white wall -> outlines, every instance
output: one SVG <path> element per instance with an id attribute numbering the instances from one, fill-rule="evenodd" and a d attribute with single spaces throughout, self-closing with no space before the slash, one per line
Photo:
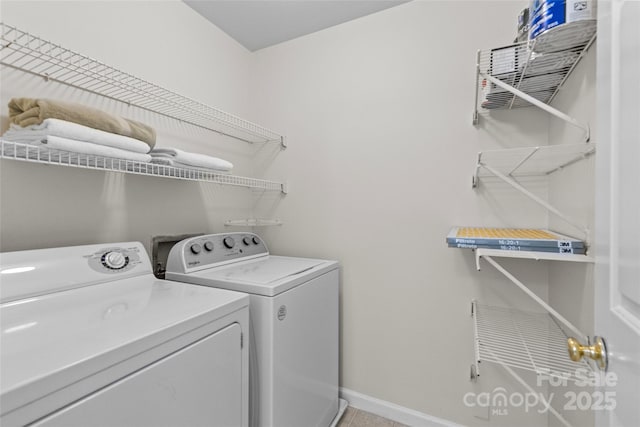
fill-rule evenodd
<path id="1" fill-rule="evenodd" d="M 57 167 L 46 167 L 19 162 L 3 161 L 1 165 L 1 229 L 0 240 L 3 251 L 114 241 L 139 240 L 148 246 L 153 235 L 224 231 L 224 220 L 249 217 L 252 209 L 252 194 L 250 190 L 167 179 Z M 242 116 L 247 117 L 250 53 L 236 42 L 180 1 L 136 2 L 113 2 L 3 1 L 1 7 L 2 21 L 205 103 Z M 76 90 L 3 67 L 0 116 L 3 132 L 8 125 L 6 104 L 12 96 L 29 96 L 71 100 L 96 107 L 150 124 L 158 130 L 158 146 L 173 146 L 226 158 L 235 164 L 234 174 L 253 176 L 253 153 L 256 148 L 241 142 Z"/>
<path id="2" fill-rule="evenodd" d="M 468 425 L 546 425 L 546 415 L 512 413 L 486 421 L 475 416 L 483 413 L 465 407 L 462 398 L 467 391 L 489 391 L 498 386 L 506 386 L 512 391 L 522 391 L 501 371 L 485 365 L 481 381 L 474 385 L 467 380 L 473 356 L 469 302 L 473 298 L 492 304 L 540 310 L 489 265 L 476 272 L 471 251 L 446 248 L 445 237 L 452 225 L 525 226 L 547 227 L 547 213 L 506 187 L 488 183 L 475 192 L 469 185 L 478 150 L 546 144 L 548 140 L 548 117 L 535 109 L 497 113 L 485 118 L 479 128 L 472 127 L 476 49 L 505 45 L 512 41 L 517 13 L 526 2 L 459 2 L 416 1 L 257 52 L 252 69 L 255 118 L 286 133 L 290 146 L 284 153 L 259 163 L 267 177 L 288 177 L 292 191 L 283 201 L 261 203 L 257 208 L 263 215 L 283 219 L 284 226 L 261 231 L 275 253 L 340 259 L 342 266 L 341 386 L 419 411 Z M 544 298 L 547 292 L 547 266 L 522 262 L 504 263 Z M 547 185 L 535 183 L 537 191 L 546 196 Z"/>

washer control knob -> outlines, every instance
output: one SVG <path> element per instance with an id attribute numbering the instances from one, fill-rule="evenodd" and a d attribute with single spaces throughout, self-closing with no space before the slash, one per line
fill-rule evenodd
<path id="1" fill-rule="evenodd" d="M 253 243 L 256 245 L 260 243 L 260 239 L 256 236 L 255 235 L 252 239 Z"/>
<path id="2" fill-rule="evenodd" d="M 242 241 L 243 241 L 244 245 L 248 246 L 249 245 L 251 244 L 251 238 L 247 236 L 248 237 L 244 237 Z"/>
<path id="3" fill-rule="evenodd" d="M 210 241 L 206 241 L 204 244 L 204 249 L 208 252 L 209 252 L 213 251 L 214 247 L 213 243 Z"/>
<path id="4" fill-rule="evenodd" d="M 234 247 L 235 246 L 235 242 L 233 238 L 231 237 L 226 237 L 223 239 L 223 243 L 226 248 L 230 249 Z"/>
<path id="5" fill-rule="evenodd" d="M 103 257 L 103 263 L 107 268 L 114 269 L 120 269 L 126 266 L 129 259 L 119 252 L 114 251 L 106 253 Z"/>
<path id="6" fill-rule="evenodd" d="M 190 246 L 190 248 L 191 252 L 196 255 L 200 253 L 202 249 L 201 245 L 197 243 L 195 243 Z"/>

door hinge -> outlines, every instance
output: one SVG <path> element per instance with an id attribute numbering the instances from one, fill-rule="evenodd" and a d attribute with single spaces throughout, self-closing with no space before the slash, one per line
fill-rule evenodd
<path id="1" fill-rule="evenodd" d="M 244 337 L 243 333 L 241 333 L 240 340 L 241 348 L 243 348 L 243 341 L 244 341 L 243 337 Z"/>

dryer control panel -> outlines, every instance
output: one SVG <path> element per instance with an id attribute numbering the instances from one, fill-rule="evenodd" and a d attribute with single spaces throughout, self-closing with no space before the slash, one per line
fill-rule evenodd
<path id="1" fill-rule="evenodd" d="M 167 261 L 167 271 L 184 272 L 207 267 L 268 255 L 268 249 L 260 237 L 255 233 L 227 233 L 199 236 L 187 239 L 177 244 L 172 248 Z"/>
<path id="2" fill-rule="evenodd" d="M 137 265 L 141 263 L 139 252 L 141 250 L 136 246 L 123 247 L 121 246 L 115 246 L 113 247 L 106 247 L 86 256 L 89 266 L 96 271 L 109 274 L 115 274 L 131 270 Z"/>
<path id="3" fill-rule="evenodd" d="M 121 242 L 32 250 L 1 253 L 0 262 L 0 274 L 2 274 L 2 292 L 0 296 L 0 302 L 12 301 L 90 285 L 134 277 L 151 273 L 151 265 L 143 245 L 139 242 Z"/>

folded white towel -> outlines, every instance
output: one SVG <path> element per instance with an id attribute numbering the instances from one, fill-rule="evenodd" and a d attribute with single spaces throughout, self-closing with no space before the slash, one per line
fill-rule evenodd
<path id="1" fill-rule="evenodd" d="M 42 139 L 48 136 L 54 136 L 106 146 L 138 153 L 148 153 L 150 149 L 149 145 L 137 139 L 124 136 L 57 119 L 45 119 L 41 124 L 22 127 L 12 124 L 10 128 L 3 136 L 3 138 L 14 142 L 29 143 L 35 140 Z"/>
<path id="2" fill-rule="evenodd" d="M 149 153 L 156 158 L 170 158 L 188 167 L 195 167 L 220 171 L 229 172 L 233 168 L 233 164 L 225 160 L 210 156 L 196 153 L 187 152 L 174 148 L 155 148 Z"/>
<path id="3" fill-rule="evenodd" d="M 228 170 L 223 170 L 208 168 L 203 168 L 195 166 L 185 164 L 177 161 L 173 158 L 169 156 L 165 157 L 160 155 L 153 155 L 150 163 L 167 166 L 173 166 L 171 167 L 190 169 L 209 173 L 224 174 L 228 174 L 231 172 Z"/>
<path id="4" fill-rule="evenodd" d="M 79 141 L 71 139 L 54 136 L 46 136 L 45 138 L 34 140 L 26 143 L 33 145 L 45 146 L 49 148 L 71 152 L 100 156 L 119 159 L 131 160 L 141 162 L 150 162 L 151 156 L 147 154 L 134 152 L 106 146 Z"/>

